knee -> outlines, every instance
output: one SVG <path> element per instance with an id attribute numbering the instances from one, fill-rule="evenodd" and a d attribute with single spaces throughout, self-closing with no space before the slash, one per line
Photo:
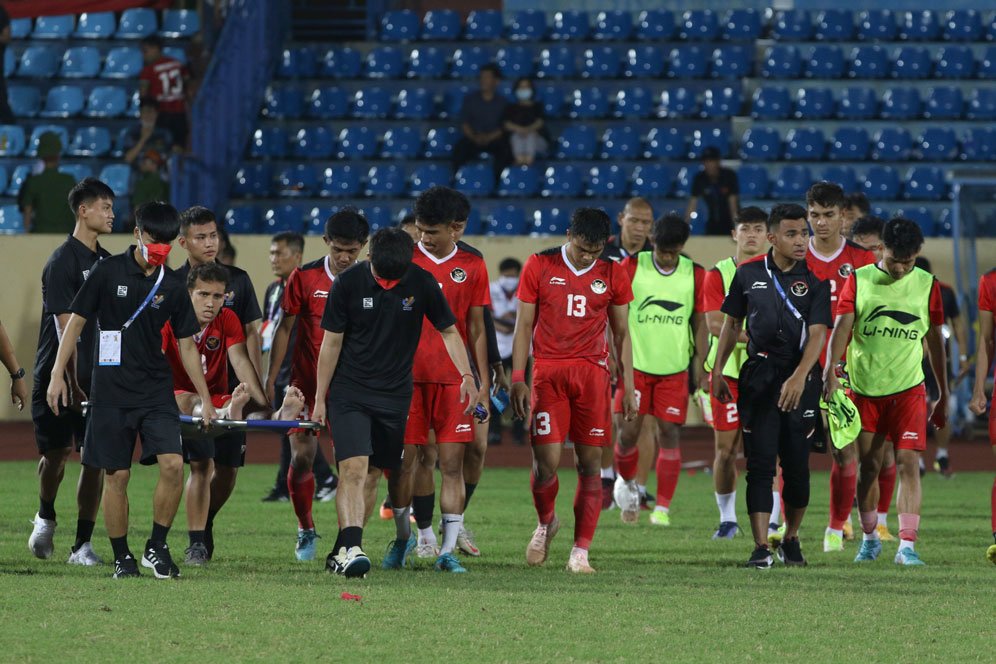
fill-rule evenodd
<path id="1" fill-rule="evenodd" d="M 339 466 L 340 476 L 340 483 L 363 484 L 367 475 L 367 466 L 365 457 L 356 457 L 342 461 Z"/>
<path id="2" fill-rule="evenodd" d="M 130 476 L 130 472 L 126 470 L 116 470 L 114 471 L 107 471 L 105 477 L 105 486 L 106 490 L 118 493 L 126 493 L 127 488 Z"/>
<path id="3" fill-rule="evenodd" d="M 183 463 L 181 455 L 171 454 L 169 455 L 160 455 L 158 459 L 159 471 L 160 477 L 165 480 L 178 483 L 182 482 L 183 474 Z"/>
<path id="4" fill-rule="evenodd" d="M 212 469 L 213 461 L 209 459 L 205 460 L 192 460 L 189 465 L 191 477 L 204 478 L 210 476 Z"/>
<path id="5" fill-rule="evenodd" d="M 440 460 L 440 469 L 442 476 L 450 478 L 462 478 L 463 472 L 463 457 L 458 455 L 452 455 Z"/>
<path id="6" fill-rule="evenodd" d="M 67 447 L 46 451 L 42 457 L 44 466 L 51 469 L 63 470 L 71 452 L 71 448 Z"/>
<path id="7" fill-rule="evenodd" d="M 919 452 L 912 450 L 898 450 L 896 453 L 896 463 L 900 477 L 905 481 L 911 481 L 914 477 L 919 480 Z"/>

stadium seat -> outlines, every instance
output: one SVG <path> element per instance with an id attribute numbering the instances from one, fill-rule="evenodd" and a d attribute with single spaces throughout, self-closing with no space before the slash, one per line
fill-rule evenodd
<path id="1" fill-rule="evenodd" d="M 936 227 L 936 221 L 933 213 L 928 207 L 920 206 L 897 211 L 896 216 L 902 216 L 916 222 L 920 227 L 924 235 L 928 237 L 935 235 Z"/>
<path id="2" fill-rule="evenodd" d="M 772 127 L 754 126 L 744 132 L 741 142 L 740 154 L 743 159 L 749 161 L 764 161 L 781 159 L 782 150 L 781 137 L 778 131 Z"/>
<path id="3" fill-rule="evenodd" d="M 907 130 L 901 127 L 886 127 L 878 132 L 874 139 L 872 154 L 872 159 L 876 161 L 904 161 L 909 159 L 912 149 L 912 138 Z"/>
<path id="4" fill-rule="evenodd" d="M 609 112 L 609 99 L 601 88 L 594 86 L 576 89 L 571 96 L 569 115 L 571 118 L 583 120 L 605 118 Z"/>
<path id="5" fill-rule="evenodd" d="M 583 63 L 582 76 L 591 79 L 613 79 L 619 76 L 621 66 L 620 53 L 617 48 L 608 46 L 600 46 L 586 49 L 583 54 Z"/>
<path id="6" fill-rule="evenodd" d="M 973 42 L 982 40 L 984 32 L 982 17 L 978 10 L 971 9 L 953 10 L 947 13 L 943 23 L 943 38 L 948 41 L 965 42 Z"/>
<path id="7" fill-rule="evenodd" d="M 674 169 L 664 164 L 651 163 L 638 165 L 632 173 L 629 192 L 631 196 L 639 196 L 649 198 L 667 197 L 674 189 L 675 174 Z"/>
<path id="8" fill-rule="evenodd" d="M 682 167 L 677 170 L 674 176 L 673 188 L 670 194 L 674 197 L 683 199 L 688 198 L 691 194 L 691 187 L 695 174 L 700 169 L 697 167 Z M 694 220 L 692 225 L 694 226 Z"/>
<path id="9" fill-rule="evenodd" d="M 501 69 L 504 77 L 514 80 L 520 77 L 532 77 L 535 67 L 532 50 L 528 46 L 518 45 L 509 45 L 500 49 L 497 53 L 495 61 Z"/>
<path id="10" fill-rule="evenodd" d="M 740 196 L 742 200 L 761 199 L 767 198 L 770 188 L 767 171 L 764 167 L 753 165 L 742 165 L 738 171 L 738 176 Z"/>
<path id="11" fill-rule="evenodd" d="M 911 200 L 939 201 L 947 198 L 947 186 L 943 170 L 932 166 L 915 166 L 908 171 L 904 187 L 905 197 Z"/>
<path id="12" fill-rule="evenodd" d="M 584 41 L 589 36 L 591 29 L 588 12 L 583 10 L 570 10 L 566 11 L 559 11 L 554 14 L 552 27 L 549 35 L 551 39 L 561 41 Z"/>
<path id="13" fill-rule="evenodd" d="M 951 79 L 958 79 L 974 77 L 976 65 L 973 52 L 970 48 L 963 46 L 946 46 L 939 51 L 933 76 L 938 78 Z"/>
<path id="14" fill-rule="evenodd" d="M 454 51 L 453 56 L 450 73 L 452 78 L 468 78 L 477 77 L 480 68 L 492 60 L 492 52 L 485 47 L 478 46 L 460 47 Z"/>
<path id="15" fill-rule="evenodd" d="M 929 91 L 923 112 L 923 116 L 928 119 L 938 120 L 945 119 L 961 119 L 965 106 L 964 98 L 960 88 L 946 86 L 933 88 Z"/>
<path id="16" fill-rule="evenodd" d="M 828 156 L 830 160 L 843 161 L 862 161 L 866 159 L 870 149 L 870 139 L 867 131 L 862 127 L 845 126 L 837 128 L 830 141 Z"/>
<path id="17" fill-rule="evenodd" d="M 386 11 L 381 20 L 379 37 L 382 42 L 395 42 L 408 41 L 417 39 L 420 28 L 419 18 L 415 12 L 410 10 Z"/>
<path id="18" fill-rule="evenodd" d="M 809 12 L 805 10 L 785 10 L 776 12 L 771 28 L 772 37 L 777 40 L 792 41 L 809 41 L 813 36 L 814 27 Z"/>
<path id="19" fill-rule="evenodd" d="M 450 126 L 445 127 L 435 128 L 429 130 L 426 136 L 423 156 L 428 159 L 447 159 L 451 156 L 453 148 L 459 137 L 459 131 L 456 127 Z"/>
<path id="20" fill-rule="evenodd" d="M 155 13 L 152 9 L 140 8 L 131 8 L 125 10 L 121 13 L 115 37 L 119 39 L 141 39 L 156 32 L 158 27 Z"/>
<path id="21" fill-rule="evenodd" d="M 854 192 L 858 190 L 858 186 L 857 177 L 854 169 L 846 166 L 830 166 L 821 172 L 820 179 L 825 181 L 834 183 L 838 185 L 846 192 Z"/>
<path id="22" fill-rule="evenodd" d="M 901 184 L 899 176 L 892 167 L 873 165 L 864 173 L 863 191 L 871 200 L 886 201 L 898 199 L 901 191 Z"/>
<path id="23" fill-rule="evenodd" d="M 358 78 L 362 69 L 363 61 L 362 54 L 357 50 L 346 47 L 329 48 L 320 58 L 318 64 L 318 73 L 321 77 L 343 79 Z"/>
<path id="24" fill-rule="evenodd" d="M 518 205 L 503 205 L 492 210 L 483 223 L 483 231 L 488 235 L 511 236 L 523 235 L 526 231 L 526 212 Z"/>
<path id="25" fill-rule="evenodd" d="M 22 164 L 15 167 L 12 173 L 5 192 L 6 196 L 16 197 L 19 193 L 23 183 L 31 173 L 32 166 L 28 164 Z"/>
<path id="26" fill-rule="evenodd" d="M 883 96 L 880 112 L 880 118 L 888 120 L 906 120 L 918 118 L 921 114 L 922 102 L 919 91 L 915 88 L 903 87 L 901 88 L 891 88 L 886 90 Z"/>
<path id="27" fill-rule="evenodd" d="M 256 205 L 248 204 L 235 205 L 228 210 L 225 215 L 224 225 L 227 231 L 232 234 L 248 234 L 258 232 L 260 225 L 260 210 Z"/>
<path id="28" fill-rule="evenodd" d="M 36 116 L 40 110 L 41 100 L 41 93 L 37 86 L 29 85 L 11 85 L 8 89 L 8 101 L 14 115 L 20 118 L 27 118 Z"/>
<path id="29" fill-rule="evenodd" d="M 379 87 L 366 87 L 356 91 L 352 101 L 352 117 L 368 119 L 387 117 L 391 110 L 391 99 L 388 91 Z"/>
<path id="30" fill-rule="evenodd" d="M 466 195 L 478 197 L 484 197 L 490 195 L 494 189 L 494 175 L 490 166 L 486 164 L 476 163 L 463 166 L 457 171 L 455 179 L 455 188 Z"/>
<path id="31" fill-rule="evenodd" d="M 985 49 L 979 62 L 977 74 L 979 78 L 990 79 L 996 79 L 996 46 L 990 46 Z M 994 27 L 993 40 L 996 40 L 996 29 Z M 996 18 L 993 22 L 996 23 Z"/>
<path id="32" fill-rule="evenodd" d="M 18 125 L 0 125 L 0 156 L 6 157 L 11 156 L 18 156 L 24 152 L 26 145 L 26 141 L 24 129 Z"/>
<path id="33" fill-rule="evenodd" d="M 536 90 L 537 100 L 544 105 L 544 113 L 547 118 L 557 118 L 562 116 L 565 107 L 567 103 L 566 90 L 563 86 L 554 84 L 536 85 Z"/>
<path id="34" fill-rule="evenodd" d="M 5 77 L 10 78 L 14 73 L 17 67 L 17 60 L 12 49 L 8 48 L 4 50 L 3 70 Z"/>
<path id="35" fill-rule="evenodd" d="M 78 115 L 83 109 L 85 101 L 82 89 L 74 85 L 63 85 L 50 88 L 47 94 L 44 107 L 39 116 L 50 118 L 66 118 Z"/>
<path id="36" fill-rule="evenodd" d="M 758 87 L 752 95 L 751 115 L 754 119 L 763 120 L 770 120 L 785 119 L 789 117 L 792 107 L 791 97 L 787 88 L 779 86 Z"/>
<path id="37" fill-rule="evenodd" d="M 425 40 L 454 41 L 459 39 L 462 28 L 462 21 L 460 16 L 456 11 L 449 9 L 437 9 L 426 12 L 422 23 L 421 38 Z"/>
<path id="38" fill-rule="evenodd" d="M 575 61 L 574 52 L 571 47 L 563 45 L 555 45 L 544 49 L 540 52 L 538 69 L 536 75 L 540 78 L 573 78 L 575 74 Z"/>
<path id="39" fill-rule="evenodd" d="M 349 101 L 344 89 L 335 86 L 319 87 L 312 91 L 306 106 L 308 116 L 317 119 L 330 119 L 347 117 L 349 110 Z"/>
<path id="40" fill-rule="evenodd" d="M 816 39 L 823 41 L 852 41 L 855 31 L 855 18 L 851 10 L 829 9 L 820 12 L 816 19 L 815 33 Z"/>
<path id="41" fill-rule="evenodd" d="M 92 177 L 94 173 L 92 168 L 90 165 L 77 163 L 61 163 L 58 168 L 59 172 L 70 175 L 76 182 L 78 182 L 88 177 Z"/>
<path id="42" fill-rule="evenodd" d="M 619 90 L 616 95 L 612 113 L 615 117 L 628 118 L 641 118 L 651 116 L 655 111 L 656 101 L 648 89 L 641 86 L 634 86 Z"/>
<path id="43" fill-rule="evenodd" d="M 644 151 L 643 156 L 648 159 L 676 160 L 685 159 L 688 152 L 687 138 L 678 127 L 654 127 L 648 133 L 644 143 Z"/>
<path id="44" fill-rule="evenodd" d="M 529 232 L 533 235 L 541 235 L 564 236 L 570 224 L 570 211 L 558 205 L 552 206 L 539 206 L 533 213 L 531 224 L 527 222 Z"/>
<path id="45" fill-rule="evenodd" d="M 74 29 L 75 15 L 67 15 L 47 16 L 43 15 L 36 18 L 33 30 L 31 34 L 31 39 L 58 40 L 64 40 L 70 38 Z"/>
<path id="46" fill-rule="evenodd" d="M 407 160 L 416 158 L 421 146 L 421 135 L 418 128 L 408 125 L 394 126 L 387 130 L 383 135 L 380 154 L 381 158 L 390 159 Z"/>
<path id="47" fill-rule="evenodd" d="M 399 119 L 416 120 L 428 120 L 435 114 L 435 101 L 432 93 L 428 88 L 417 87 L 403 90 L 399 92 L 395 109 L 395 117 Z"/>
<path id="48" fill-rule="evenodd" d="M 162 15 L 162 24 L 159 32 L 160 36 L 170 39 L 175 39 L 192 37 L 200 31 L 200 18 L 197 11 L 184 9 L 174 10 L 166 9 Z"/>
<path id="49" fill-rule="evenodd" d="M 335 139 L 333 133 L 327 128 L 322 126 L 302 127 L 291 140 L 290 144 L 291 150 L 291 156 L 306 159 L 329 159 L 335 152 Z"/>
<path id="50" fill-rule="evenodd" d="M 848 120 L 861 120 L 876 117 L 878 103 L 873 89 L 869 87 L 849 87 L 842 90 L 837 109 L 837 117 Z"/>
<path id="51" fill-rule="evenodd" d="M 656 9 L 642 11 L 637 18 L 636 37 L 641 40 L 654 41 L 662 41 L 670 39 L 674 36 L 676 29 L 674 13 L 670 10 Z"/>
<path id="52" fill-rule="evenodd" d="M 243 165 L 236 171 L 231 190 L 231 197 L 251 197 L 258 198 L 269 197 L 272 192 L 273 170 L 270 163 L 252 163 Z"/>
<path id="53" fill-rule="evenodd" d="M 940 36 L 940 26 L 936 14 L 930 10 L 905 11 L 900 17 L 900 38 L 907 41 L 937 41 Z"/>
<path id="54" fill-rule="evenodd" d="M 383 164 L 370 167 L 366 180 L 366 195 L 380 197 L 399 197 L 405 192 L 405 172 L 403 167 L 396 164 Z"/>
<path id="55" fill-rule="evenodd" d="M 493 41 L 501 38 L 504 28 L 500 10 L 474 10 L 468 14 L 464 31 L 464 38 L 468 40 L 481 41 Z"/>
<path id="56" fill-rule="evenodd" d="M 128 111 L 128 94 L 122 86 L 99 86 L 92 89 L 87 99 L 86 108 L 83 114 L 88 117 L 110 118 L 123 116 Z"/>
<path id="57" fill-rule="evenodd" d="M 991 87 L 980 87 L 973 90 L 967 106 L 966 117 L 971 120 L 981 120 L 992 121 L 996 120 L 996 90 Z"/>
<path id="58" fill-rule="evenodd" d="M 58 58 L 61 54 L 61 49 L 57 55 L 54 46 L 46 45 L 33 45 L 27 47 L 21 55 L 17 67 L 17 76 L 29 78 L 49 78 L 54 77 L 59 67 L 59 62 Z"/>
<path id="59" fill-rule="evenodd" d="M 302 96 L 302 92 L 299 88 L 286 86 L 268 86 L 264 94 L 262 113 L 266 117 L 276 119 L 294 119 L 302 116 L 304 106 Z M 309 115 L 311 115 L 313 101 L 318 101 L 315 105 L 313 117 L 321 117 L 322 101 L 329 99 L 329 95 L 323 92 L 326 88 L 318 88 L 313 91 L 309 101 Z M 342 92 L 336 89 L 336 95 L 341 98 Z"/>
<path id="60" fill-rule="evenodd" d="M 763 30 L 761 14 L 756 9 L 730 9 L 721 22 L 722 30 L 722 38 L 728 41 L 753 41 L 761 37 Z"/>
<path id="61" fill-rule="evenodd" d="M 858 15 L 857 30 L 857 39 L 864 41 L 870 41 L 889 42 L 895 39 L 898 29 L 895 17 L 890 10 L 872 9 L 863 11 Z"/>
<path id="62" fill-rule="evenodd" d="M 362 195 L 362 179 L 360 169 L 349 164 L 336 164 L 325 168 L 319 173 L 317 185 L 317 195 L 324 197 L 353 197 Z"/>
<path id="63" fill-rule="evenodd" d="M 785 45 L 776 45 L 767 48 L 764 55 L 761 74 L 763 78 L 778 79 L 792 79 L 799 78 L 802 72 L 802 61 L 799 51 L 795 46 Z"/>
<path id="64" fill-rule="evenodd" d="M 438 48 L 426 46 L 422 46 L 412 50 L 409 55 L 409 62 L 407 76 L 411 78 L 434 79 L 443 77 L 446 72 L 446 55 L 444 51 Z"/>
<path id="65" fill-rule="evenodd" d="M 333 205 L 315 205 L 305 212 L 304 216 L 305 232 L 310 235 L 324 236 L 326 220 L 339 210 L 339 206 Z M 370 207 L 364 206 L 364 213 L 367 217 L 368 223 L 370 223 L 369 213 Z"/>
<path id="66" fill-rule="evenodd" d="M 557 138 L 556 158 L 561 160 L 590 159 L 597 149 L 598 142 L 594 127 L 585 123 L 567 125 Z"/>
<path id="67" fill-rule="evenodd" d="M 988 127 L 973 127 L 968 130 L 962 142 L 962 158 L 968 161 L 996 161 L 996 127 Z"/>
<path id="68" fill-rule="evenodd" d="M 287 152 L 288 137 L 285 129 L 278 126 L 261 127 L 253 133 L 250 143 L 250 155 L 254 158 L 281 158 L 285 156 Z"/>
<path id="69" fill-rule="evenodd" d="M 395 226 L 397 222 L 395 212 L 393 206 L 383 205 L 365 205 L 363 211 L 369 224 L 371 232 L 375 232 L 380 229 Z M 471 211 L 471 220 L 474 219 L 475 210 Z"/>
<path id="70" fill-rule="evenodd" d="M 136 78 L 143 67 L 142 55 L 138 48 L 131 47 L 116 47 L 109 51 L 105 59 L 101 77 L 109 79 L 117 79 Z"/>
<path id="71" fill-rule="evenodd" d="M 771 190 L 771 195 L 778 199 L 799 199 L 803 197 L 813 182 L 812 176 L 809 167 L 796 165 L 785 165 L 778 172 Z"/>
<path id="72" fill-rule="evenodd" d="M 405 70 L 403 55 L 399 48 L 392 46 L 380 46 L 371 50 L 367 55 L 365 63 L 365 74 L 367 78 L 376 79 L 394 79 L 399 78 L 404 74 Z"/>
<path id="73" fill-rule="evenodd" d="M 946 127 L 927 127 L 918 139 L 918 151 L 922 159 L 929 161 L 949 161 L 957 159 L 960 154 L 959 143 L 954 130 Z"/>
<path id="74" fill-rule="evenodd" d="M 64 155 L 70 143 L 70 138 L 66 126 L 50 124 L 48 125 L 36 125 L 32 130 L 25 154 L 33 157 L 37 155 L 37 151 L 39 140 L 42 134 L 48 132 L 52 132 L 58 134 L 62 148 L 62 153 Z"/>
<path id="75" fill-rule="evenodd" d="M 336 155 L 339 159 L 358 160 L 372 158 L 377 152 L 378 137 L 375 130 L 368 126 L 343 127 L 338 136 L 338 147 Z"/>
<path id="76" fill-rule="evenodd" d="M 714 49 L 711 58 L 710 74 L 712 78 L 738 79 L 750 76 L 753 69 L 753 48 L 737 45 L 721 45 Z"/>
<path id="77" fill-rule="evenodd" d="M 660 78 L 664 73 L 666 68 L 664 51 L 656 46 L 641 46 L 637 45 L 627 50 L 623 70 L 624 76 L 628 78 Z"/>
<path id="78" fill-rule="evenodd" d="M 417 196 L 432 186 L 449 186 L 451 179 L 451 171 L 448 165 L 444 165 L 432 163 L 421 163 L 414 168 L 409 180 L 408 194 L 411 196 Z"/>
<path id="79" fill-rule="evenodd" d="M 301 46 L 282 50 L 278 64 L 277 73 L 280 78 L 309 78 L 315 76 L 317 69 L 316 54 L 310 46 Z"/>
<path id="80" fill-rule="evenodd" d="M 101 64 L 99 51 L 95 47 L 84 46 L 68 48 L 63 55 L 59 75 L 64 78 L 95 78 L 99 73 Z"/>
<path id="81" fill-rule="evenodd" d="M 33 25 L 31 17 L 22 17 L 20 18 L 14 18 L 10 20 L 11 35 L 11 39 L 16 40 L 22 40 L 28 38 L 31 33 Z"/>
<path id="82" fill-rule="evenodd" d="M 695 129 L 692 133 L 688 155 L 689 159 L 697 160 L 701 158 L 702 151 L 708 147 L 714 147 L 719 150 L 721 157 L 725 157 L 730 153 L 731 147 L 731 141 L 728 127 L 715 127 L 711 129 Z"/>
<path id="83" fill-rule="evenodd" d="M 735 87 L 724 87 L 707 89 L 704 93 L 702 107 L 702 116 L 709 119 L 718 118 L 727 118 L 740 115 L 743 102 L 739 84 Z"/>
<path id="84" fill-rule="evenodd" d="M 628 41 L 634 30 L 632 15 L 629 11 L 620 10 L 600 11 L 595 19 L 592 37 L 597 40 L 616 41 Z"/>
<path id="85" fill-rule="evenodd" d="M 585 190 L 585 196 L 599 198 L 621 197 L 627 195 L 628 183 L 628 173 L 623 167 L 617 164 L 593 166 L 588 172 L 587 184 Z"/>
<path id="86" fill-rule="evenodd" d="M 822 160 L 826 152 L 826 140 L 821 130 L 809 127 L 810 128 L 795 128 L 790 130 L 786 136 L 784 155 L 785 159 L 791 160 L 814 161 Z"/>
<path id="87" fill-rule="evenodd" d="M 705 47 L 697 45 L 683 45 L 670 50 L 668 76 L 677 79 L 694 79 L 705 78 L 708 74 L 709 66 Z"/>
<path id="88" fill-rule="evenodd" d="M 188 64 L 188 57 L 185 49 L 177 47 L 166 46 L 162 49 L 163 55 L 175 59 L 183 64 Z"/>
<path id="89" fill-rule="evenodd" d="M 111 188 L 116 197 L 124 197 L 128 195 L 130 190 L 131 167 L 126 164 L 111 164 L 103 167 L 98 177 Z"/>
<path id="90" fill-rule="evenodd" d="M 23 216 L 17 205 L 4 205 L 0 207 L 0 234 L 7 235 L 20 234 L 24 232 L 24 225 Z"/>
<path id="91" fill-rule="evenodd" d="M 892 77 L 909 80 L 930 78 L 932 70 L 932 64 L 928 50 L 919 46 L 903 46 L 897 50 L 893 57 Z"/>
<path id="92" fill-rule="evenodd" d="M 708 9 L 692 9 L 684 12 L 679 23 L 679 34 L 682 39 L 692 41 L 712 42 L 718 39 L 720 32 L 719 21 L 715 11 Z"/>
<path id="93" fill-rule="evenodd" d="M 305 218 L 305 210 L 298 204 L 284 204 L 266 210 L 263 215 L 261 232 L 268 235 L 284 232 L 295 232 L 299 233 L 304 231 Z"/>
<path id="94" fill-rule="evenodd" d="M 531 197 L 539 193 L 541 172 L 539 168 L 532 166 L 512 166 L 505 168 L 502 172 L 499 184 L 498 195 L 508 197 Z"/>
<path id="95" fill-rule="evenodd" d="M 641 138 L 637 129 L 629 125 L 608 127 L 601 136 L 601 149 L 599 155 L 600 159 L 615 160 L 622 160 L 637 159 L 642 153 Z"/>
<path id="96" fill-rule="evenodd" d="M 796 94 L 793 114 L 795 118 L 806 120 L 820 120 L 832 117 L 836 109 L 836 102 L 830 89 L 822 87 L 799 88 Z"/>
<path id="97" fill-rule="evenodd" d="M 141 99 L 138 90 L 134 90 L 131 96 L 129 104 L 125 114 L 126 117 L 138 119 L 140 116 L 140 107 Z"/>
<path id="98" fill-rule="evenodd" d="M 885 49 L 877 45 L 859 46 L 851 50 L 848 74 L 850 78 L 865 79 L 878 79 L 885 78 L 889 75 L 891 66 Z"/>
<path id="99" fill-rule="evenodd" d="M 813 47 L 805 64 L 804 73 L 807 78 L 822 79 L 837 79 L 843 77 L 846 69 L 844 54 L 842 48 L 836 45 L 818 45 Z"/>
<path id="100" fill-rule="evenodd" d="M 508 39 L 515 41 L 528 41 L 532 42 L 541 41 L 546 38 L 548 29 L 544 10 L 519 10 L 513 16 L 508 28 Z"/>
<path id="101" fill-rule="evenodd" d="M 697 117 L 699 113 L 699 105 L 695 88 L 676 87 L 663 90 L 660 96 L 660 104 L 658 112 L 659 117 L 676 118 L 688 118 Z"/>

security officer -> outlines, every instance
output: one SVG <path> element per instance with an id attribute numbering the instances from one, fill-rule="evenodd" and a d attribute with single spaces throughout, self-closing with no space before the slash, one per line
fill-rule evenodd
<path id="1" fill-rule="evenodd" d="M 739 265 L 721 310 L 726 316 L 718 344 L 717 358 L 712 373 L 712 392 L 717 399 L 726 403 L 732 398 L 722 370 L 747 320 L 748 358 L 740 373 L 738 408 L 742 424 L 747 468 L 747 506 L 756 547 L 746 566 L 766 569 L 773 564 L 767 541 L 767 530 L 773 503 L 771 488 L 779 458 L 783 473 L 786 533 L 777 555 L 787 565 L 806 565 L 797 534 L 808 503 L 810 490 L 808 457 L 812 440 L 822 435 L 818 405 L 820 386 L 818 361 L 831 320 L 829 284 L 814 277 L 805 262 L 809 236 L 805 209 L 796 204 L 774 206 L 767 221 L 767 237 L 772 249 L 763 257 Z"/>

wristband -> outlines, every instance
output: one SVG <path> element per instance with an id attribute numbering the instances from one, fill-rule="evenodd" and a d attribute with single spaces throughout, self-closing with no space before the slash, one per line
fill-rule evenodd
<path id="1" fill-rule="evenodd" d="M 461 377 L 462 379 L 468 377 L 470 377 L 473 381 L 474 377 L 473 374 L 469 373 L 465 373 L 461 375 Z"/>
<path id="2" fill-rule="evenodd" d="M 526 382 L 525 370 L 512 370 L 511 381 L 514 385 L 514 383 L 522 383 Z"/>
<path id="3" fill-rule="evenodd" d="M 10 374 L 10 380 L 15 381 L 21 379 L 25 377 L 25 370 L 22 366 L 17 372 Z"/>

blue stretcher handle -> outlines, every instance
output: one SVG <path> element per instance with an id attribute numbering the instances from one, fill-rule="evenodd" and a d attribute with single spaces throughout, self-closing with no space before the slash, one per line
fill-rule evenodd
<path id="1" fill-rule="evenodd" d="M 229 420 L 217 419 L 212 421 L 212 427 L 233 430 L 254 430 L 279 432 L 297 428 L 313 430 L 319 430 L 323 426 L 315 422 L 308 421 L 264 420 Z M 198 426 L 202 424 L 202 418 L 180 414 L 180 420 L 182 424 Z"/>

